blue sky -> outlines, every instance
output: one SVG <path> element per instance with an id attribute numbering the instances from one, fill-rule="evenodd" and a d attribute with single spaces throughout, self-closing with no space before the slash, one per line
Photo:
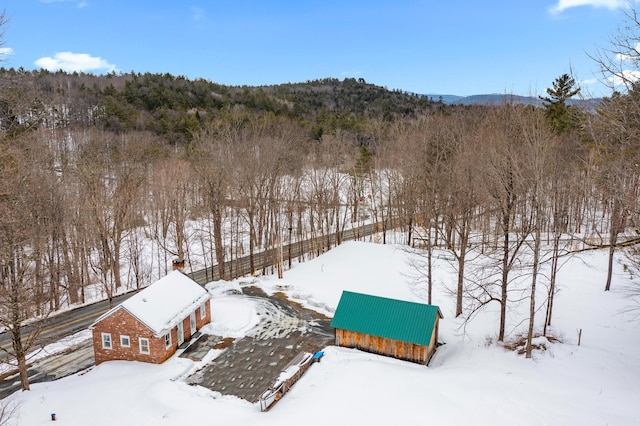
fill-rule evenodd
<path id="1" fill-rule="evenodd" d="M 598 66 L 588 55 L 610 46 L 609 40 L 624 23 L 624 0 L 365 0 L 185 0 L 4 0 L 0 5 L 10 20 L 4 36 L 4 67 L 92 72 L 96 74 L 112 72 L 168 73 L 233 85 L 255 85 L 297 82 L 320 78 L 363 78 L 370 83 L 416 93 L 466 95 L 492 93 L 528 95 L 543 93 L 556 77 L 571 71 L 586 92 L 596 95 L 606 94 L 598 83 Z"/>

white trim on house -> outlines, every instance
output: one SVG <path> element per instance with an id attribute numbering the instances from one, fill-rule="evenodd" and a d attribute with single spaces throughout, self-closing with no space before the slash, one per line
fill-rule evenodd
<path id="1" fill-rule="evenodd" d="M 203 302 L 200 306 L 200 319 L 202 319 L 206 318 L 206 302 Z"/>
<path id="2" fill-rule="evenodd" d="M 113 344 L 111 336 L 111 334 L 102 332 L 101 334 L 102 344 L 102 348 L 105 349 L 111 349 L 113 348 Z"/>
<path id="3" fill-rule="evenodd" d="M 148 338 L 139 338 L 139 350 L 141 354 L 150 354 L 150 343 Z"/>

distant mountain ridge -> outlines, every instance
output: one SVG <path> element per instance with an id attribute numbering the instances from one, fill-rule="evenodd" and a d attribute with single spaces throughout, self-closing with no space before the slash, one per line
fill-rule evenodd
<path id="1" fill-rule="evenodd" d="M 500 105 L 506 103 L 524 104 L 538 106 L 543 106 L 543 102 L 540 98 L 531 96 L 526 96 L 503 94 L 483 94 L 467 96 L 431 94 L 427 94 L 426 97 L 434 101 L 441 101 L 445 104 L 450 105 Z M 597 105 L 601 100 L 601 98 L 593 98 L 589 99 L 570 99 L 567 103 L 580 106 L 588 110 L 594 110 Z"/>

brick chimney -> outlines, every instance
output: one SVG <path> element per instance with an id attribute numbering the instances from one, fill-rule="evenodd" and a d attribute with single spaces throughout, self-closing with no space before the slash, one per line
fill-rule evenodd
<path id="1" fill-rule="evenodd" d="M 183 259 L 174 259 L 172 262 L 172 268 L 174 271 L 177 270 L 184 271 L 185 265 L 185 260 Z"/>

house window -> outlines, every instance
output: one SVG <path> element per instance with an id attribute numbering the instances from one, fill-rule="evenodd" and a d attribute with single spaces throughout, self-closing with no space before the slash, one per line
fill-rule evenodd
<path id="1" fill-rule="evenodd" d="M 171 341 L 171 331 L 164 336 L 165 338 L 165 347 L 168 348 L 170 347 L 172 342 Z"/>
<path id="2" fill-rule="evenodd" d="M 140 338 L 139 341 L 139 347 L 140 353 L 145 354 L 149 354 L 150 352 L 149 343 L 149 339 L 145 338 Z"/>
<path id="3" fill-rule="evenodd" d="M 102 347 L 105 349 L 112 349 L 112 343 L 111 334 L 107 333 L 102 333 Z"/>
<path id="4" fill-rule="evenodd" d="M 120 346 L 123 347 L 130 347 L 130 340 L 129 336 L 123 335 L 121 335 L 120 338 Z"/>
<path id="5" fill-rule="evenodd" d="M 200 307 L 200 318 L 203 319 L 206 317 L 206 303 L 202 303 Z"/>

